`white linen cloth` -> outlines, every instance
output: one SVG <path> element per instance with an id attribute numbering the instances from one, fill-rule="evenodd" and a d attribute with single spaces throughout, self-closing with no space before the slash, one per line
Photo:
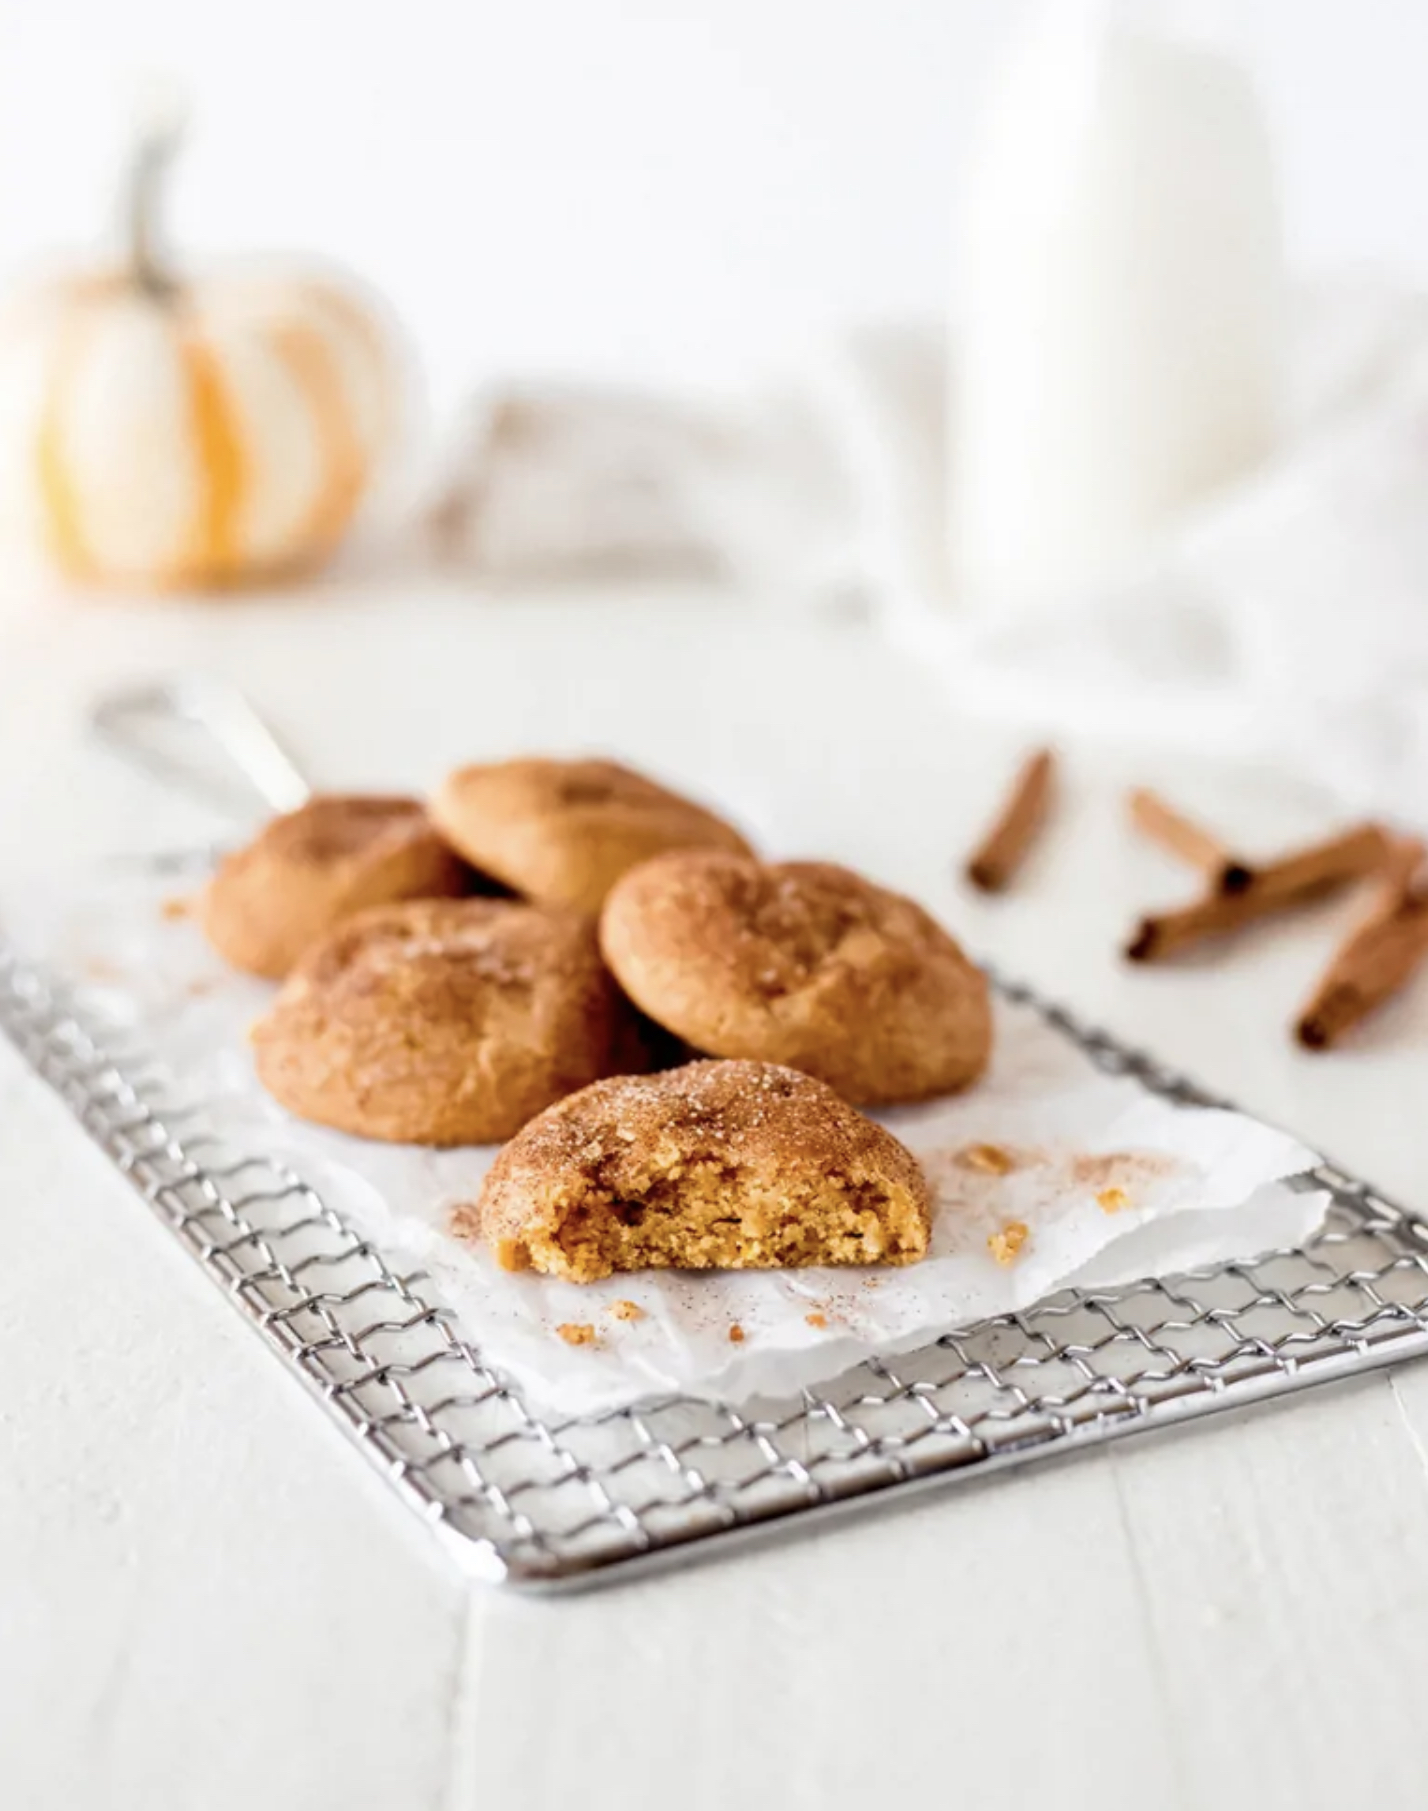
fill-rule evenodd
<path id="1" fill-rule="evenodd" d="M 864 329 L 819 352 L 782 388 L 734 404 L 533 386 L 488 408 L 461 450 L 440 509 L 448 551 L 475 570 L 505 578 L 556 571 L 633 573 L 676 565 L 723 574 L 790 603 L 864 598 L 893 635 L 939 672 L 958 704 L 1055 732 L 1163 742 L 1277 763 L 1325 784 L 1344 807 L 1428 821 L 1428 297 L 1368 282 L 1320 288 L 1302 297 L 1292 350 L 1293 404 L 1279 457 L 1184 522 L 1131 573 L 1094 595 L 1048 597 L 1038 609 L 992 612 L 954 595 L 945 570 L 948 356 L 941 330 L 917 323 Z"/>

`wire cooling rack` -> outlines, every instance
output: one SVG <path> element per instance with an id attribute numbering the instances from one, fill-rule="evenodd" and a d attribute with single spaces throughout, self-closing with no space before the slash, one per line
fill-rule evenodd
<path id="1" fill-rule="evenodd" d="M 726 1548 L 733 1537 L 779 1524 L 798 1529 L 835 1512 L 1264 1398 L 1428 1350 L 1428 1228 L 1352 1177 L 1325 1166 L 1302 1183 L 1331 1193 L 1328 1220 L 1307 1248 L 1102 1291 L 1065 1291 L 1026 1312 L 991 1318 L 892 1361 L 866 1361 L 831 1384 L 790 1399 L 730 1407 L 672 1398 L 581 1419 L 538 1418 L 482 1359 L 416 1275 L 399 1275 L 297 1175 L 258 1154 L 228 1149 L 130 1035 L 111 1030 L 70 990 L 0 942 L 0 1026 L 212 1279 L 475 1574 L 547 1590 L 624 1576 L 637 1567 Z M 1013 984 L 998 983 L 1009 998 L 1031 1004 L 1100 1066 L 1180 1103 L 1214 1104 L 1191 1084 Z"/>

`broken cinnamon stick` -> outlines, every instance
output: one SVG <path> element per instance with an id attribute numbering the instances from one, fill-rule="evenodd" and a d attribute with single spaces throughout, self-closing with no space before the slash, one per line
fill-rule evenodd
<path id="1" fill-rule="evenodd" d="M 1383 884 L 1368 915 L 1336 952 L 1295 1026 L 1296 1038 L 1306 1049 L 1327 1050 L 1338 1038 L 1401 991 L 1428 955 L 1428 897 L 1417 890 L 1414 883 L 1423 865 L 1424 845 L 1416 840 L 1405 839 L 1396 844 L 1385 867 Z"/>
<path id="2" fill-rule="evenodd" d="M 1002 892 L 1015 876 L 1044 823 L 1050 801 L 1055 762 L 1051 749 L 1041 749 L 1028 758 L 1018 773 L 1010 793 L 999 814 L 965 866 L 968 879 L 982 891 Z"/>
<path id="3" fill-rule="evenodd" d="M 1150 789 L 1134 789 L 1129 796 L 1130 814 L 1135 825 L 1148 837 L 1203 871 L 1213 893 L 1234 894 L 1245 891 L 1252 884 L 1253 872 L 1249 865 L 1233 855 L 1209 832 L 1186 817 Z"/>
<path id="4" fill-rule="evenodd" d="M 1233 932 L 1255 921 L 1325 895 L 1384 866 L 1390 851 L 1389 839 L 1378 825 L 1364 824 L 1253 870 L 1250 886 L 1237 894 L 1210 894 L 1183 908 L 1141 919 L 1124 952 L 1131 961 L 1152 961 L 1208 938 Z"/>

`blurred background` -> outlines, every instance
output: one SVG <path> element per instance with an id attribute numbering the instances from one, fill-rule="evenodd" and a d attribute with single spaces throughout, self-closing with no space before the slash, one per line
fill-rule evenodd
<path id="1" fill-rule="evenodd" d="M 5 0 L 0 83 L 0 606 L 32 612 L 53 600 L 179 598 L 195 624 L 209 601 L 400 578 L 488 599 L 506 587 L 719 580 L 743 602 L 874 625 L 886 644 L 912 650 L 954 709 L 1057 735 L 1117 736 L 1254 759 L 1311 776 L 1348 804 L 1428 815 L 1428 184 L 1428 9 L 1388 0 L 809 0 L 414 0 L 403 6 L 256 0 L 242 10 L 164 0 L 65 0 L 38 9 Z M 65 258 L 83 277 L 30 287 Z"/>
<path id="2" fill-rule="evenodd" d="M 157 74 L 182 83 L 195 123 L 170 204 L 174 239 L 197 255 L 273 246 L 332 253 L 378 282 L 410 329 L 438 400 L 508 369 L 698 380 L 776 359 L 822 324 L 943 308 L 947 294 L 958 169 L 991 69 L 1029 10 L 1022 0 L 529 0 L 418 0 L 366 7 L 343 0 L 250 0 L 241 9 L 176 0 L 5 0 L 0 100 L 0 269 L 13 275 L 47 247 L 88 246 L 106 225 L 138 83 Z M 1272 121 L 1283 174 L 1290 260 L 1300 270 L 1364 263 L 1428 272 L 1428 119 L 1422 107 L 1422 72 L 1428 65 L 1428 9 L 1396 0 L 1257 0 L 1234 10 Z"/>

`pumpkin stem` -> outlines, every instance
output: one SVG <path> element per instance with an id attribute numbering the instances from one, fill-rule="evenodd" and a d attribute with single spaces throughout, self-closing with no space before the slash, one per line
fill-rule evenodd
<path id="1" fill-rule="evenodd" d="M 154 111 L 140 129 L 130 160 L 124 190 L 124 220 L 130 269 L 135 284 L 155 299 L 171 296 L 178 285 L 165 266 L 159 251 L 158 217 L 161 193 L 184 135 L 184 120 L 176 107 Z"/>

